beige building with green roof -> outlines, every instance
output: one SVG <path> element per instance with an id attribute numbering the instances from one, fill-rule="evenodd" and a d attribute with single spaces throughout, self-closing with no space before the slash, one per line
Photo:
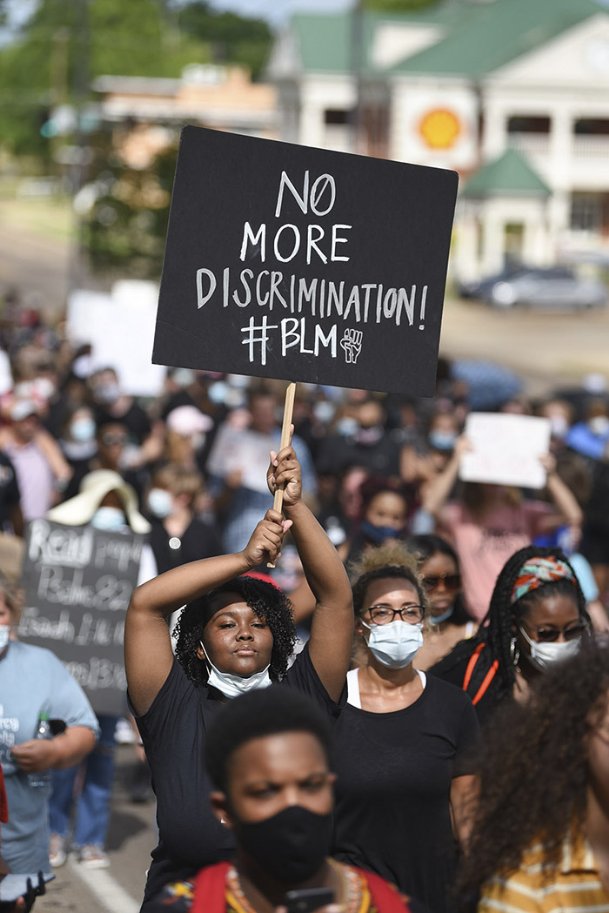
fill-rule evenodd
<path id="1" fill-rule="evenodd" d="M 457 170 L 462 178 L 452 257 L 452 274 L 467 280 L 501 268 L 506 255 L 541 265 L 590 251 L 609 256 L 609 5 L 598 0 L 440 0 L 434 5 L 409 15 L 295 15 L 277 40 L 268 73 L 278 89 L 282 138 L 288 141 Z"/>

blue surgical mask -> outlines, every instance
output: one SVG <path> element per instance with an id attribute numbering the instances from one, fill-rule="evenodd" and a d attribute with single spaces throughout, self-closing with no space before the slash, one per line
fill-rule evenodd
<path id="1" fill-rule="evenodd" d="M 363 521 L 360 525 L 360 530 L 366 538 L 375 544 L 381 544 L 388 539 L 394 539 L 399 538 L 404 531 L 393 527 L 375 525 L 367 521 Z"/>
<path id="2" fill-rule="evenodd" d="M 163 520 L 171 514 L 173 507 L 173 499 L 171 493 L 165 489 L 157 488 L 152 488 L 149 493 L 147 499 L 148 507 L 151 513 L 156 517 Z"/>
<path id="3" fill-rule="evenodd" d="M 394 669 L 403 668 L 410 664 L 423 644 L 422 628 L 420 624 L 411 624 L 397 619 L 391 623 L 383 625 L 369 625 L 362 621 L 362 625 L 369 630 L 368 647 L 378 661 L 384 666 Z"/>
<path id="4" fill-rule="evenodd" d="M 98 508 L 91 520 L 91 525 L 96 529 L 109 532 L 116 531 L 121 531 L 127 525 L 123 511 L 118 508 L 106 506 L 103 506 Z"/>
<path id="5" fill-rule="evenodd" d="M 70 426 L 70 435 L 75 442 L 86 443 L 92 441 L 95 436 L 96 426 L 93 419 L 84 417 L 79 419 L 74 420 Z"/>
<path id="6" fill-rule="evenodd" d="M 429 616 L 427 618 L 428 623 L 432 626 L 440 624 L 449 619 L 453 614 L 454 610 L 454 606 L 450 606 L 446 611 L 438 615 L 434 615 L 430 612 Z"/>
<path id="7" fill-rule="evenodd" d="M 430 431 L 428 438 L 428 442 L 431 448 L 440 451 L 449 451 L 453 450 L 456 442 L 457 436 L 452 433 L 436 431 Z"/>

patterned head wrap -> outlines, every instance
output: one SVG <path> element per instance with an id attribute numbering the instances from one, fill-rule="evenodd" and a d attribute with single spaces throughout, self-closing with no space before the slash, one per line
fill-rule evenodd
<path id="1" fill-rule="evenodd" d="M 573 572 L 567 563 L 553 556 L 547 557 L 532 557 L 522 566 L 512 589 L 511 600 L 512 604 L 530 592 L 548 583 L 565 579 L 575 585 L 575 578 Z"/>

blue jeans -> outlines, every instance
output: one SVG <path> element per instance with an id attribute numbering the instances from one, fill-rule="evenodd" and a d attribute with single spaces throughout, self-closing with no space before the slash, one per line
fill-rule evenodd
<path id="1" fill-rule="evenodd" d="M 93 845 L 104 847 L 110 816 L 110 802 L 114 773 L 114 734 L 118 717 L 101 715 L 97 718 L 100 728 L 100 737 L 92 753 L 85 758 L 81 765 L 63 770 L 52 771 L 52 792 L 49 803 L 51 832 L 66 837 L 69 831 L 73 808 L 75 812 L 74 828 L 72 842 L 76 846 Z"/>

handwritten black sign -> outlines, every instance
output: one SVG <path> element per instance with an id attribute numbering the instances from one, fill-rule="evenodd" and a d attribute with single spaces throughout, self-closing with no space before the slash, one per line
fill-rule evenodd
<path id="1" fill-rule="evenodd" d="M 31 522 L 27 532 L 23 572 L 25 603 L 19 629 L 19 638 L 54 651 L 85 690 L 96 713 L 116 714 L 125 713 L 126 678 L 124 669 L 123 644 L 125 614 L 132 590 L 137 582 L 143 539 L 130 534 L 106 533 L 89 526 L 73 527 L 40 519 Z"/>
<path id="2" fill-rule="evenodd" d="M 320 150 L 193 127 L 183 129 L 175 179 L 159 301 L 153 359 L 155 363 L 384 391 L 433 395 L 449 247 L 458 176 L 451 171 Z"/>

